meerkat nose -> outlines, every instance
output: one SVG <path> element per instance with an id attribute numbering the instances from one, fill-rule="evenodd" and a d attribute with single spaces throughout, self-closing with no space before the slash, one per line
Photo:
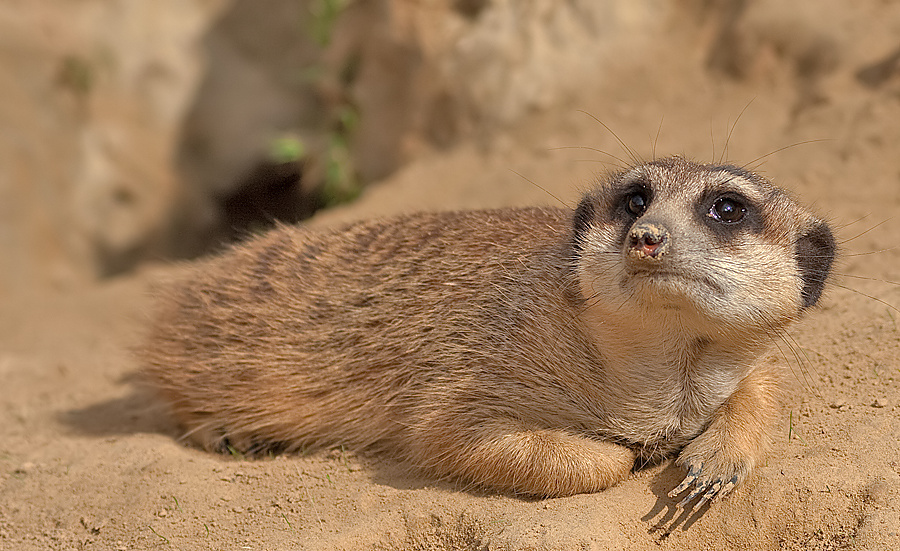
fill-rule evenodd
<path id="1" fill-rule="evenodd" d="M 663 225 L 650 221 L 637 224 L 633 227 L 629 233 L 629 248 L 628 253 L 631 257 L 639 259 L 658 259 L 668 251 L 670 239 L 669 232 Z"/>

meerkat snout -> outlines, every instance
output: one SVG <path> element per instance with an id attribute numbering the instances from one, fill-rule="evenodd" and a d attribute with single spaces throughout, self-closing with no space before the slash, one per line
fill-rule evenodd
<path id="1" fill-rule="evenodd" d="M 638 223 L 634 225 L 629 233 L 629 248 L 628 253 L 631 258 L 641 260 L 660 260 L 669 250 L 671 238 L 668 229 L 663 224 L 650 221 Z"/>

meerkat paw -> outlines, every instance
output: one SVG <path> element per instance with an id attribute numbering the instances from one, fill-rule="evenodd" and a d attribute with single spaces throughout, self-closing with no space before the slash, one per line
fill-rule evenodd
<path id="1" fill-rule="evenodd" d="M 686 491 L 691 490 L 676 506 L 682 509 L 699 497 L 693 508 L 698 509 L 710 500 L 717 501 L 727 495 L 747 478 L 755 462 L 751 457 L 730 456 L 723 450 L 712 452 L 703 449 L 703 442 L 696 441 L 686 447 L 676 460 L 676 464 L 687 469 L 686 477 L 668 495 L 673 498 Z"/>
<path id="2" fill-rule="evenodd" d="M 682 451 L 676 460 L 676 464 L 687 469 L 686 477 L 668 496 L 673 497 L 690 490 L 686 496 L 678 503 L 678 507 L 684 507 L 697 498 L 694 507 L 698 509 L 711 500 L 715 501 L 727 495 L 737 486 L 746 480 L 755 466 L 763 457 L 770 441 L 769 433 L 772 421 L 777 412 L 778 379 L 766 370 L 755 370 L 743 379 L 738 388 L 715 413 L 705 431 L 692 440 Z"/>

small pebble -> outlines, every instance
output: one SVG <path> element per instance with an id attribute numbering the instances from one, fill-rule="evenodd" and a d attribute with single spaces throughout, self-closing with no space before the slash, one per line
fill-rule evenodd
<path id="1" fill-rule="evenodd" d="M 15 469 L 13 473 L 22 475 L 27 474 L 34 470 L 36 466 L 33 462 L 25 462 Z"/>

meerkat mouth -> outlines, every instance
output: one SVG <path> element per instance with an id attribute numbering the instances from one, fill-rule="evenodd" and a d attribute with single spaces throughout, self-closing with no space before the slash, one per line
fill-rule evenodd
<path id="1" fill-rule="evenodd" d="M 719 295 L 725 296 L 726 291 L 720 284 L 707 276 L 690 274 L 685 272 L 665 269 L 641 267 L 627 270 L 622 282 L 622 287 L 635 291 L 640 287 L 647 286 L 647 290 L 651 290 L 655 293 L 663 292 L 683 297 L 690 296 L 696 292 L 698 285 Z"/>

